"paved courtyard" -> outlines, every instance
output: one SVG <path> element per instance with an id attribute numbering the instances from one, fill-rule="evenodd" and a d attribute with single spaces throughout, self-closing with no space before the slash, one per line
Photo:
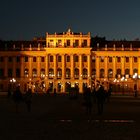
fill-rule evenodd
<path id="1" fill-rule="evenodd" d="M 92 113 L 91 115 L 87 115 L 85 109 L 83 105 L 83 97 L 81 96 L 77 99 L 71 99 L 67 96 L 51 96 L 41 95 L 43 96 L 34 95 L 32 101 L 32 108 L 31 113 L 27 112 L 26 106 L 24 102 L 21 103 L 19 107 L 19 113 L 16 113 L 15 109 L 15 105 L 12 99 L 4 97 L 5 96 L 0 97 L 0 113 L 1 111 L 0 120 L 0 140 L 54 140 L 58 139 L 65 140 L 63 139 L 72 140 L 104 140 L 140 140 L 140 98 L 129 97 L 129 96 L 125 97 L 121 96 L 117 97 L 111 97 L 110 101 L 105 103 L 103 115 L 97 115 L 97 107 L 96 103 L 93 104 Z"/>

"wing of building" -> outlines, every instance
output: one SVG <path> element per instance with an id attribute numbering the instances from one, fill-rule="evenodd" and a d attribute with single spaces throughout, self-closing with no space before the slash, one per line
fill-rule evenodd
<path id="1" fill-rule="evenodd" d="M 107 41 L 97 42 L 96 44 L 91 42 L 91 35 L 89 31 L 87 34 L 79 33 L 74 33 L 69 29 L 67 32 L 50 34 L 46 33 L 46 38 L 36 38 L 32 41 L 0 41 L 0 91 L 8 91 L 8 89 L 14 90 L 16 85 L 20 86 L 21 91 L 24 92 L 31 88 L 33 92 L 45 93 L 49 90 L 50 94 L 55 88 L 57 93 L 68 93 L 71 87 L 75 87 L 79 89 L 79 93 L 82 93 L 85 86 L 93 88 L 95 87 L 97 82 L 99 82 L 104 85 L 107 89 L 111 84 L 114 93 L 131 93 L 135 90 L 140 90 L 139 82 L 140 74 L 140 41 Z M 91 44 L 95 44 L 92 47 Z"/>

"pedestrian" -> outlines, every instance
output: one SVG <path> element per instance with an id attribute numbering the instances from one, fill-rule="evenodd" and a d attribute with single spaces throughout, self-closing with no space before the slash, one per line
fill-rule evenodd
<path id="1" fill-rule="evenodd" d="M 92 109 L 92 105 L 91 92 L 90 88 L 86 87 L 85 86 L 84 93 L 84 97 L 86 110 L 86 114 L 91 115 Z"/>
<path id="2" fill-rule="evenodd" d="M 10 98 L 12 94 L 11 91 L 11 89 L 9 88 L 7 93 L 7 97 Z"/>
<path id="3" fill-rule="evenodd" d="M 103 112 L 103 106 L 105 99 L 105 94 L 104 87 L 102 85 L 98 84 L 97 83 L 98 88 L 97 86 L 96 95 L 97 103 L 98 111 L 98 115 L 101 115 Z"/>
<path id="4" fill-rule="evenodd" d="M 56 88 L 54 88 L 54 95 L 55 97 L 57 93 L 56 92 Z"/>
<path id="5" fill-rule="evenodd" d="M 20 112 L 19 111 L 19 104 L 21 103 L 22 99 L 22 94 L 20 90 L 20 86 L 17 86 L 16 89 L 13 94 L 13 99 L 15 103 L 16 107 L 16 113 Z"/>
<path id="6" fill-rule="evenodd" d="M 137 97 L 138 96 L 137 91 L 136 89 L 134 92 L 134 97 Z"/>
<path id="7" fill-rule="evenodd" d="M 29 88 L 25 95 L 25 98 L 24 99 L 27 107 L 27 111 L 30 112 L 31 112 L 31 108 L 32 98 L 32 90 L 30 89 Z"/>

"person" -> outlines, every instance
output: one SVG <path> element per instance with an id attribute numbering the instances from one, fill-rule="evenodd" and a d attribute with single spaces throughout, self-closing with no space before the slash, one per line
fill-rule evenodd
<path id="1" fill-rule="evenodd" d="M 30 112 L 31 112 L 31 108 L 32 98 L 32 90 L 30 89 L 29 88 L 25 95 L 25 98 L 24 99 L 27 106 L 27 111 Z"/>
<path id="2" fill-rule="evenodd" d="M 17 86 L 16 89 L 13 94 L 13 99 L 16 105 L 16 111 L 18 114 L 19 110 L 19 105 L 22 100 L 22 94 L 20 90 L 20 86 Z"/>
<path id="3" fill-rule="evenodd" d="M 54 96 L 56 96 L 56 88 L 54 88 Z"/>
<path id="4" fill-rule="evenodd" d="M 88 115 L 91 115 L 92 107 L 91 92 L 90 88 L 86 87 L 85 86 L 84 93 L 84 98 L 85 102 L 86 112 Z"/>
<path id="5" fill-rule="evenodd" d="M 134 97 L 137 97 L 138 96 L 137 91 L 136 89 L 134 92 Z"/>
<path id="6" fill-rule="evenodd" d="M 105 94 L 104 87 L 102 85 L 98 84 L 97 85 L 96 95 L 97 103 L 98 111 L 98 115 L 101 115 L 103 112 L 103 106 L 105 99 Z"/>
<path id="7" fill-rule="evenodd" d="M 11 89 L 9 88 L 7 93 L 7 97 L 10 98 L 12 94 L 11 91 Z"/>

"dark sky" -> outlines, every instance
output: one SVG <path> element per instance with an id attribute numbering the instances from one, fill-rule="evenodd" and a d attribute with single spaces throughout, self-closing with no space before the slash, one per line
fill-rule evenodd
<path id="1" fill-rule="evenodd" d="M 30 40 L 36 36 L 45 36 L 46 32 L 52 33 L 57 32 L 65 32 L 69 27 L 75 32 L 81 32 L 86 33 L 90 31 L 93 36 L 97 35 L 102 37 L 105 36 L 109 40 L 115 39 L 117 40 L 122 39 L 133 40 L 140 37 L 140 0 L 0 0 L 0 39 L 9 40 Z"/>

